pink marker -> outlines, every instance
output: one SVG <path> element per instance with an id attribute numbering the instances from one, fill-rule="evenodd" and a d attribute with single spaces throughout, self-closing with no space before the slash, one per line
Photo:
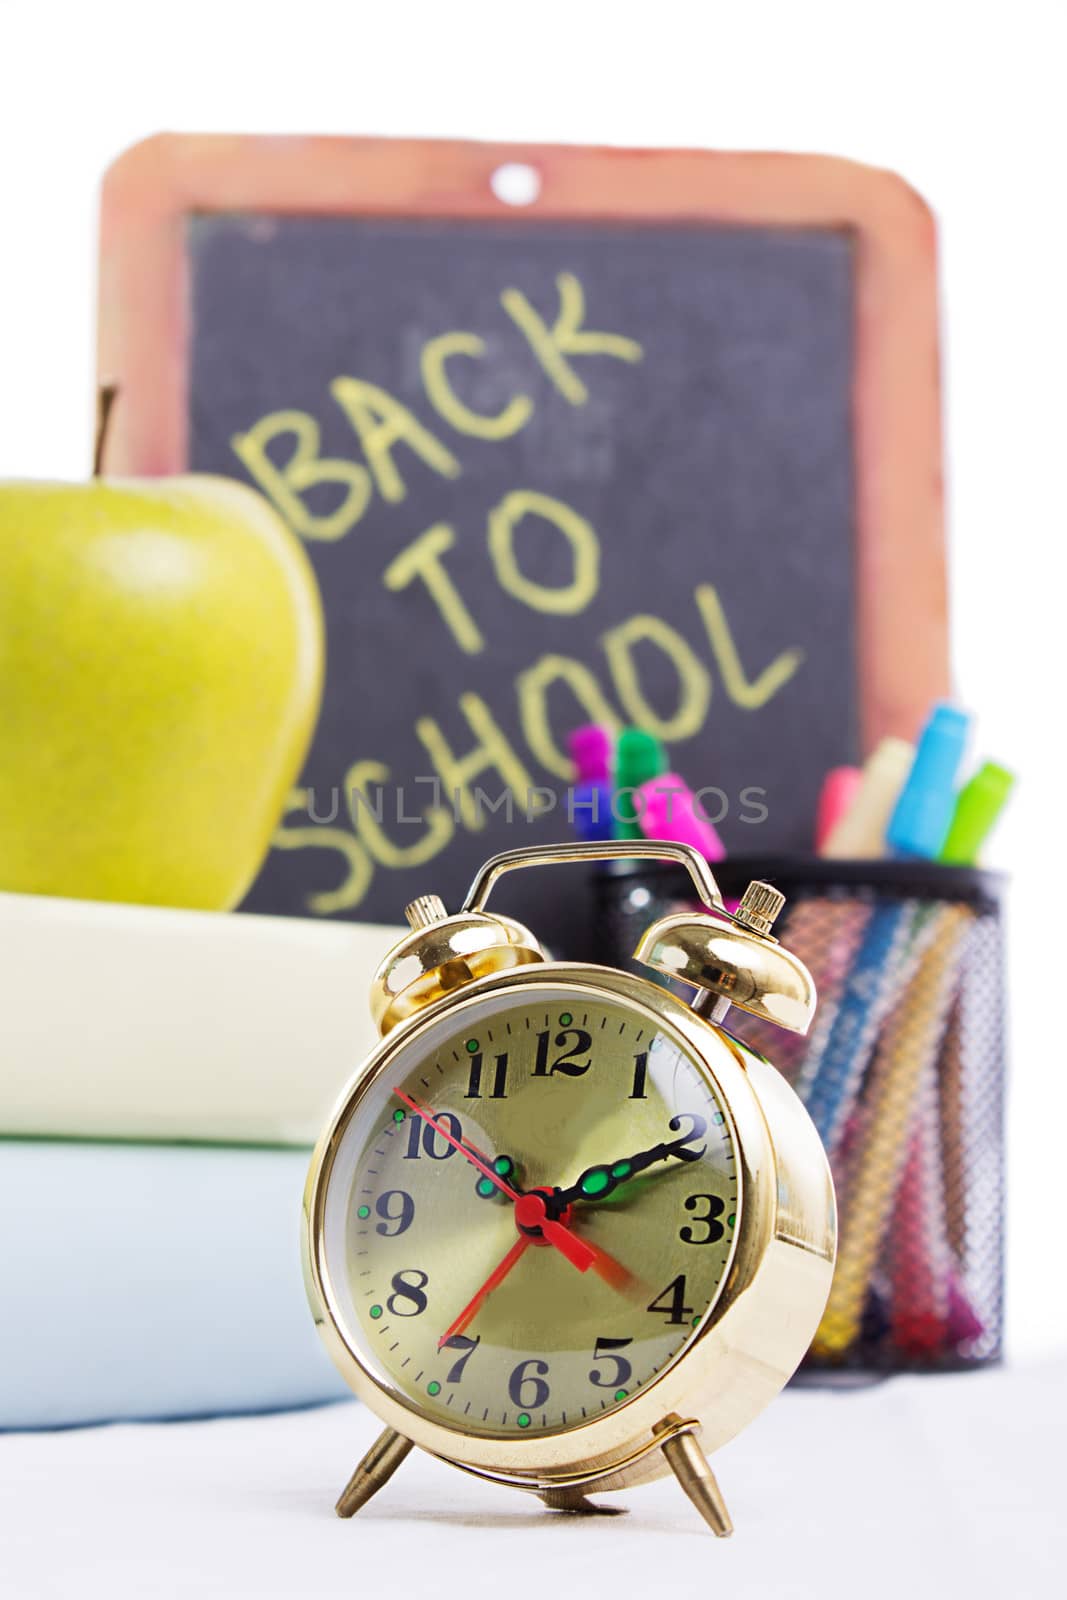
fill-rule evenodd
<path id="1" fill-rule="evenodd" d="M 596 724 L 587 724 L 574 729 L 567 739 L 568 749 L 576 768 L 576 776 L 579 781 L 602 781 L 610 778 L 614 744 L 613 732 L 607 727 Z"/>
<path id="2" fill-rule="evenodd" d="M 694 794 L 676 773 L 664 773 L 645 782 L 636 791 L 635 802 L 642 831 L 646 838 L 692 845 L 712 863 L 725 859 L 726 851 L 715 829 L 703 814 Z"/>
<path id="3" fill-rule="evenodd" d="M 838 823 L 851 809 L 863 778 L 861 769 L 851 766 L 842 766 L 828 770 L 822 785 L 817 806 L 814 841 L 816 853 L 822 854 L 825 843 Z"/>

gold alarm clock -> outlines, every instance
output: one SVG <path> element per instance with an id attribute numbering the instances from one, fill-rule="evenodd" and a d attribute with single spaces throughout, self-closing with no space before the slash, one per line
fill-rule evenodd
<path id="1" fill-rule="evenodd" d="M 370 1003 L 383 1040 L 349 1084 L 314 1153 L 305 1196 L 305 1270 L 314 1317 L 341 1375 L 387 1428 L 353 1474 L 336 1507 L 348 1517 L 386 1482 L 414 1445 L 483 1479 L 536 1493 L 553 1510 L 599 1511 L 588 1495 L 640 1485 L 671 1471 L 717 1535 L 733 1529 L 706 1455 L 737 1434 L 778 1393 L 806 1352 L 828 1297 L 835 1255 L 835 1203 L 828 1161 L 808 1115 L 776 1069 L 720 1026 L 731 1004 L 793 1031 L 806 1032 L 816 1001 L 811 976 L 769 933 L 784 898 L 767 884 L 753 883 L 731 915 L 704 858 L 684 844 L 623 841 L 508 851 L 485 864 L 458 914 L 428 895 L 406 908 L 412 931 L 385 957 L 374 978 Z M 687 868 L 705 910 L 668 916 L 646 930 L 635 959 L 696 991 L 691 1005 L 655 981 L 606 967 L 550 960 L 528 928 L 484 909 L 494 883 L 510 870 L 615 857 L 670 860 Z"/>

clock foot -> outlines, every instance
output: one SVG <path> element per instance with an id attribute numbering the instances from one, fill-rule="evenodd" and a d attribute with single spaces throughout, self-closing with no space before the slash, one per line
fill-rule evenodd
<path id="1" fill-rule="evenodd" d="M 589 1500 L 580 1488 L 562 1488 L 538 1491 L 540 1497 L 547 1509 L 580 1515 L 614 1515 L 625 1514 L 626 1508 L 602 1505 Z"/>
<path id="2" fill-rule="evenodd" d="M 681 1487 L 717 1537 L 729 1537 L 733 1531 L 733 1525 L 715 1477 L 702 1450 L 691 1432 L 679 1432 L 664 1441 L 661 1448 Z"/>
<path id="3" fill-rule="evenodd" d="M 336 1504 L 336 1512 L 339 1517 L 349 1518 L 382 1488 L 401 1464 L 413 1447 L 412 1441 L 388 1427 L 375 1442 L 356 1468 Z"/>

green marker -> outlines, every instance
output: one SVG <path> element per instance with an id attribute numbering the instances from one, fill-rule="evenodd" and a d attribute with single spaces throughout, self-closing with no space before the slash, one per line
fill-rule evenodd
<path id="1" fill-rule="evenodd" d="M 991 832 L 1014 787 L 1015 777 L 1008 769 L 993 762 L 986 762 L 959 792 L 947 836 L 938 857 L 941 862 L 948 865 L 971 866 L 975 864 L 987 837 Z"/>
<path id="2" fill-rule="evenodd" d="M 659 740 L 641 728 L 629 727 L 621 732 L 617 741 L 613 779 L 615 791 L 615 810 L 614 833 L 618 839 L 643 839 L 644 835 L 638 816 L 633 794 L 619 791 L 635 790 L 645 783 L 667 771 L 667 756 Z"/>

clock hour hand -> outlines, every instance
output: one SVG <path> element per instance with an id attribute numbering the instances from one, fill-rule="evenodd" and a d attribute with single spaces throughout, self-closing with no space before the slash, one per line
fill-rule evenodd
<path id="1" fill-rule="evenodd" d="M 674 1157 L 683 1162 L 699 1160 L 705 1152 L 706 1144 L 696 1149 L 690 1148 L 706 1131 L 706 1119 L 692 1114 L 673 1117 L 669 1125 L 671 1131 L 678 1131 L 684 1121 L 692 1124 L 688 1131 L 671 1141 L 664 1141 L 641 1152 L 607 1163 L 599 1163 L 586 1169 L 571 1187 L 555 1192 L 555 1205 L 564 1205 L 577 1200 L 599 1201 L 605 1198 L 621 1185 L 648 1168 Z"/>

